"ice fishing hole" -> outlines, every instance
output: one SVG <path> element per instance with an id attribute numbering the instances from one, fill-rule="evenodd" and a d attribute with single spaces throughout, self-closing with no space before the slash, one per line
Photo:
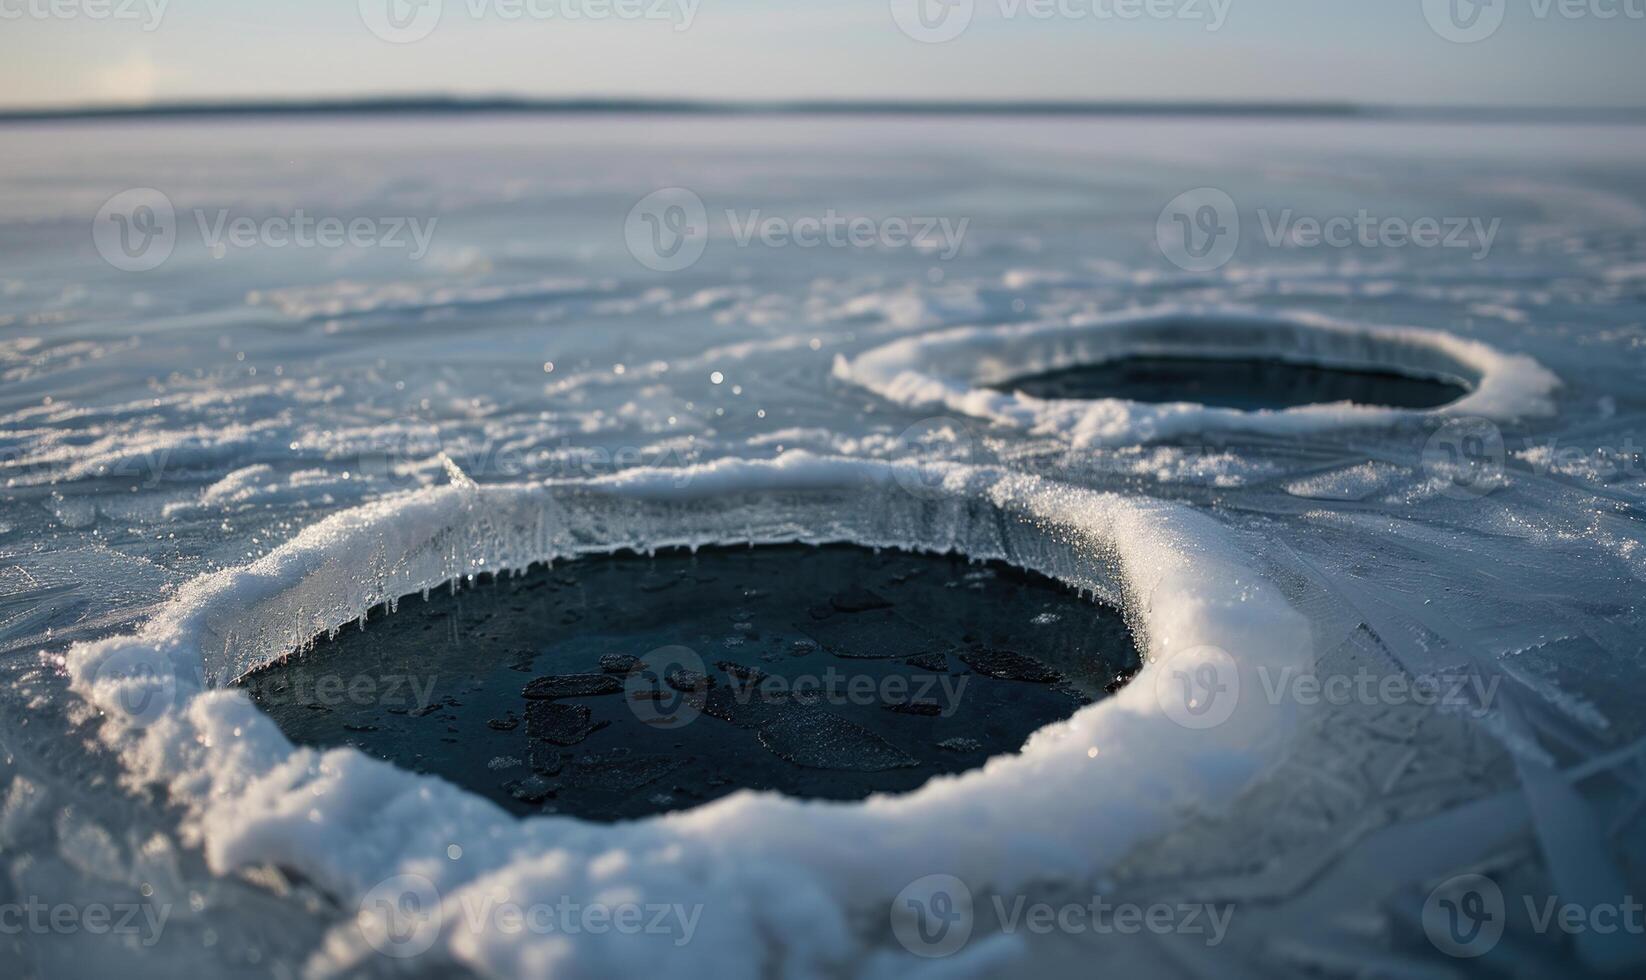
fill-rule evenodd
<path id="1" fill-rule="evenodd" d="M 1187 402 L 1242 411 L 1281 410 L 1311 405 L 1350 402 L 1360 405 L 1422 410 L 1436 408 L 1465 397 L 1469 390 L 1454 380 L 1378 370 L 1347 369 L 1264 358 L 1219 358 L 1184 356 L 1130 356 L 1008 380 L 994 386 L 996 390 L 1022 393 L 1042 399 L 1086 400 L 1110 398 L 1149 403 Z"/>
<path id="2" fill-rule="evenodd" d="M 934 776 L 976 768 L 992 756 L 1019 750 L 1030 734 L 1118 688 L 1140 665 L 1122 616 L 1047 578 L 996 563 L 850 546 L 809 547 L 792 545 L 591 557 L 414 599 L 246 678 L 240 684 L 297 744 L 316 747 L 346 746 L 467 788 L 520 815 L 559 813 L 596 821 L 615 821 L 688 808 L 746 788 L 841 801 L 916 789 Z"/>

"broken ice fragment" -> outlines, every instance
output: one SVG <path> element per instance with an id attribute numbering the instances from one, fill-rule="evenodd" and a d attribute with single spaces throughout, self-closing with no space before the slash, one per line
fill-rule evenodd
<path id="1" fill-rule="evenodd" d="M 715 685 L 714 679 L 704 674 L 682 667 L 677 667 L 666 674 L 665 681 L 671 688 L 684 693 L 701 692 Z"/>
<path id="2" fill-rule="evenodd" d="M 619 678 L 606 674 L 569 674 L 565 675 L 551 675 L 537 678 L 528 683 L 521 693 L 529 700 L 544 700 L 614 694 L 622 690 L 622 682 Z"/>
<path id="3" fill-rule="evenodd" d="M 509 793 L 514 799 L 530 804 L 538 804 L 556 794 L 554 788 L 545 780 L 539 776 L 533 774 L 520 781 L 508 784 Z"/>
<path id="4" fill-rule="evenodd" d="M 759 688 L 749 687 L 736 688 L 718 687 L 708 691 L 702 705 L 702 711 L 709 716 L 745 729 L 754 730 L 781 719 L 786 711 L 801 710 L 790 697 L 768 693 Z"/>
<path id="5" fill-rule="evenodd" d="M 626 654 L 607 654 L 600 657 L 599 666 L 602 672 L 610 674 L 626 675 L 642 662 L 639 658 Z"/>
<path id="6" fill-rule="evenodd" d="M 533 771 L 541 775 L 552 776 L 560 773 L 564 764 L 563 756 L 552 742 L 544 741 L 533 741 L 529 747 L 528 764 Z"/>
<path id="7" fill-rule="evenodd" d="M 745 684 L 757 684 L 767 679 L 770 675 L 763 670 L 728 660 L 717 661 L 715 666 L 735 679 Z"/>
<path id="8" fill-rule="evenodd" d="M 781 758 L 798 765 L 826 770 L 872 772 L 920 765 L 918 760 L 876 735 L 849 721 L 828 712 L 814 710 L 793 713 L 760 729 L 758 737 L 762 745 Z"/>
<path id="9" fill-rule="evenodd" d="M 604 722 L 591 725 L 591 711 L 587 706 L 566 704 L 554 701 L 536 701 L 527 708 L 527 732 L 533 737 L 561 746 L 572 746 L 581 743 L 588 735 L 604 726 Z"/>
<path id="10" fill-rule="evenodd" d="M 978 673 L 998 679 L 1022 681 L 1036 683 L 1054 683 L 1063 679 L 1060 674 L 1034 659 L 1009 651 L 993 649 L 978 649 L 961 654 L 961 660 Z"/>
<path id="11" fill-rule="evenodd" d="M 947 656 L 940 652 L 930 652 L 911 657 L 904 661 L 907 665 L 934 672 L 947 672 L 949 668 Z"/>
<path id="12" fill-rule="evenodd" d="M 925 700 L 907 700 L 886 704 L 886 708 L 896 713 L 928 717 L 935 717 L 942 714 L 942 706 L 935 701 Z"/>

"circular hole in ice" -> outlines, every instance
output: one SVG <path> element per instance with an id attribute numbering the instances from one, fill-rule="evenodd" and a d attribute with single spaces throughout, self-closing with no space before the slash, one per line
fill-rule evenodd
<path id="1" fill-rule="evenodd" d="M 976 768 L 991 757 L 1017 751 L 1032 733 L 1114 690 L 1139 667 L 1138 654 L 1119 612 L 1090 602 L 1048 578 L 995 563 L 858 547 L 790 545 L 596 556 L 404 602 L 366 630 L 345 630 L 240 682 L 295 743 L 320 747 L 350 746 L 413 770 L 442 777 L 522 815 L 549 812 L 606 822 L 692 807 L 742 789 L 773 790 L 795 797 L 847 800 L 916 789 L 936 775 Z"/>
<path id="2" fill-rule="evenodd" d="M 1167 356 L 1130 356 L 1025 376 L 991 386 L 999 391 L 1020 392 L 1036 398 L 1078 400 L 1114 398 L 1147 403 L 1183 402 L 1244 411 L 1281 410 L 1316 404 L 1346 403 L 1407 409 L 1433 409 L 1467 396 L 1468 389 L 1455 379 L 1416 376 L 1389 370 L 1358 370 L 1262 358 Z"/>
<path id="3" fill-rule="evenodd" d="M 1066 321 L 954 329 L 897 340 L 836 363 L 835 374 L 910 409 L 950 411 L 1045 434 L 1063 434 L 1079 446 L 1182 437 L 1220 428 L 1280 435 L 1444 417 L 1475 416 L 1495 421 L 1550 414 L 1559 380 L 1529 357 L 1501 352 L 1479 342 L 1438 331 L 1343 322 L 1307 313 L 1273 314 L 1234 310 L 1171 308 Z"/>

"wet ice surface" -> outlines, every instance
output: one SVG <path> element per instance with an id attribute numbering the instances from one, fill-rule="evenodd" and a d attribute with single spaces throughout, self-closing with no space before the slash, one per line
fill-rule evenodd
<path id="1" fill-rule="evenodd" d="M 1386 372 L 1350 371 L 1255 359 L 1199 359 L 1180 357 L 1130 357 L 1100 364 L 1068 368 L 996 384 L 998 390 L 1018 391 L 1044 399 L 1119 398 L 1143 402 L 1184 402 L 1249 411 L 1341 402 L 1407 408 L 1436 408 L 1460 398 L 1466 390 L 1456 384 Z"/>
<path id="2" fill-rule="evenodd" d="M 458 783 L 520 814 L 563 813 L 598 820 L 626 819 L 691 807 L 744 788 L 809 798 L 849 799 L 916 788 L 936 774 L 974 768 L 995 755 L 1015 752 L 1033 731 L 1072 714 L 1136 671 L 1136 652 L 1118 615 L 1038 576 L 950 557 L 793 546 L 589 558 L 399 604 L 397 612 L 244 679 L 243 685 L 299 745 L 346 746 Z"/>
<path id="3" fill-rule="evenodd" d="M 162 795 L 122 788 L 122 765 L 54 660 L 72 643 L 132 629 L 193 576 L 258 559 L 331 513 L 448 479 L 440 450 L 485 484 L 805 451 L 873 458 L 945 457 L 1186 504 L 1225 526 L 1322 621 L 1321 671 L 1460 672 L 1498 682 L 1487 712 L 1359 702 L 1319 709 L 1276 770 L 1218 812 L 1181 814 L 1097 869 L 1070 848 L 1071 880 L 1037 887 L 1142 900 L 1191 894 L 1241 903 L 1228 942 L 1211 952 L 1065 936 L 1033 939 L 1006 968 L 1304 972 L 1371 957 L 1394 973 L 1455 966 L 1425 941 L 1420 909 L 1437 880 L 1485 867 L 1510 897 L 1556 894 L 1593 905 L 1641 886 L 1642 612 L 1646 340 L 1646 140 L 1637 128 L 1223 122 L 589 121 L 450 122 L 437 140 L 424 123 L 7 127 L 0 138 L 0 779 L 0 900 L 117 901 L 157 894 L 174 912 L 158 944 L 136 956 L 116 937 L 0 936 L 0 951 L 36 973 L 116 965 L 127 976 L 296 974 L 355 909 L 267 866 L 215 873 Z M 1071 448 L 1062 438 L 894 404 L 832 375 L 834 358 L 940 328 L 1068 320 L 1164 303 L 1223 304 L 1435 329 L 1534 357 L 1564 380 L 1553 416 L 1501 423 L 1502 467 L 1459 488 L 1424 451 L 1436 430 L 1424 423 L 1290 435 L 1228 431 Z M 666 184 L 693 187 L 711 212 L 969 216 L 966 248 L 948 263 L 923 250 L 740 249 L 722 227 L 700 263 L 675 276 L 647 273 L 623 249 L 623 220 L 634 201 Z M 392 251 L 203 250 L 190 209 L 264 215 L 299 205 L 321 214 L 440 216 L 432 254 L 417 264 Z M 1503 219 L 1497 245 L 1482 259 L 1465 250 L 1271 248 L 1256 211 Z M 170 262 L 149 274 L 116 273 L 95 255 L 87 228 L 105 199 L 130 186 L 162 187 L 178 205 L 184 236 Z M 1213 274 L 1188 274 L 1163 260 L 1154 239 L 1160 208 L 1185 189 L 1222 186 L 1244 209 L 1249 233 L 1231 265 Z M 1515 962 L 1570 973 L 1608 961 L 1573 940 L 1512 924 Z M 884 905 L 854 910 L 865 923 L 847 970 L 901 950 L 884 934 Z M 904 840 L 872 842 L 893 857 L 930 834 L 915 826 Z M 710 943 L 686 952 L 730 977 Z"/>

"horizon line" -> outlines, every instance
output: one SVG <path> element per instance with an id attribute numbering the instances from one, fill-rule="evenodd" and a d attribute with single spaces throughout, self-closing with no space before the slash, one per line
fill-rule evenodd
<path id="1" fill-rule="evenodd" d="M 1457 105 L 1427 106 L 1324 101 L 1113 100 L 884 100 L 872 99 L 706 100 L 629 97 L 588 97 L 466 96 L 435 94 L 426 95 L 275 99 L 183 100 L 136 105 L 94 104 L 0 109 L 0 122 L 187 118 L 225 116 L 296 116 L 489 113 L 548 114 L 643 113 L 693 115 L 873 115 L 1250 116 L 1433 120 L 1486 119 L 1590 122 L 1621 119 L 1646 120 L 1646 107 L 1479 106 Z"/>

